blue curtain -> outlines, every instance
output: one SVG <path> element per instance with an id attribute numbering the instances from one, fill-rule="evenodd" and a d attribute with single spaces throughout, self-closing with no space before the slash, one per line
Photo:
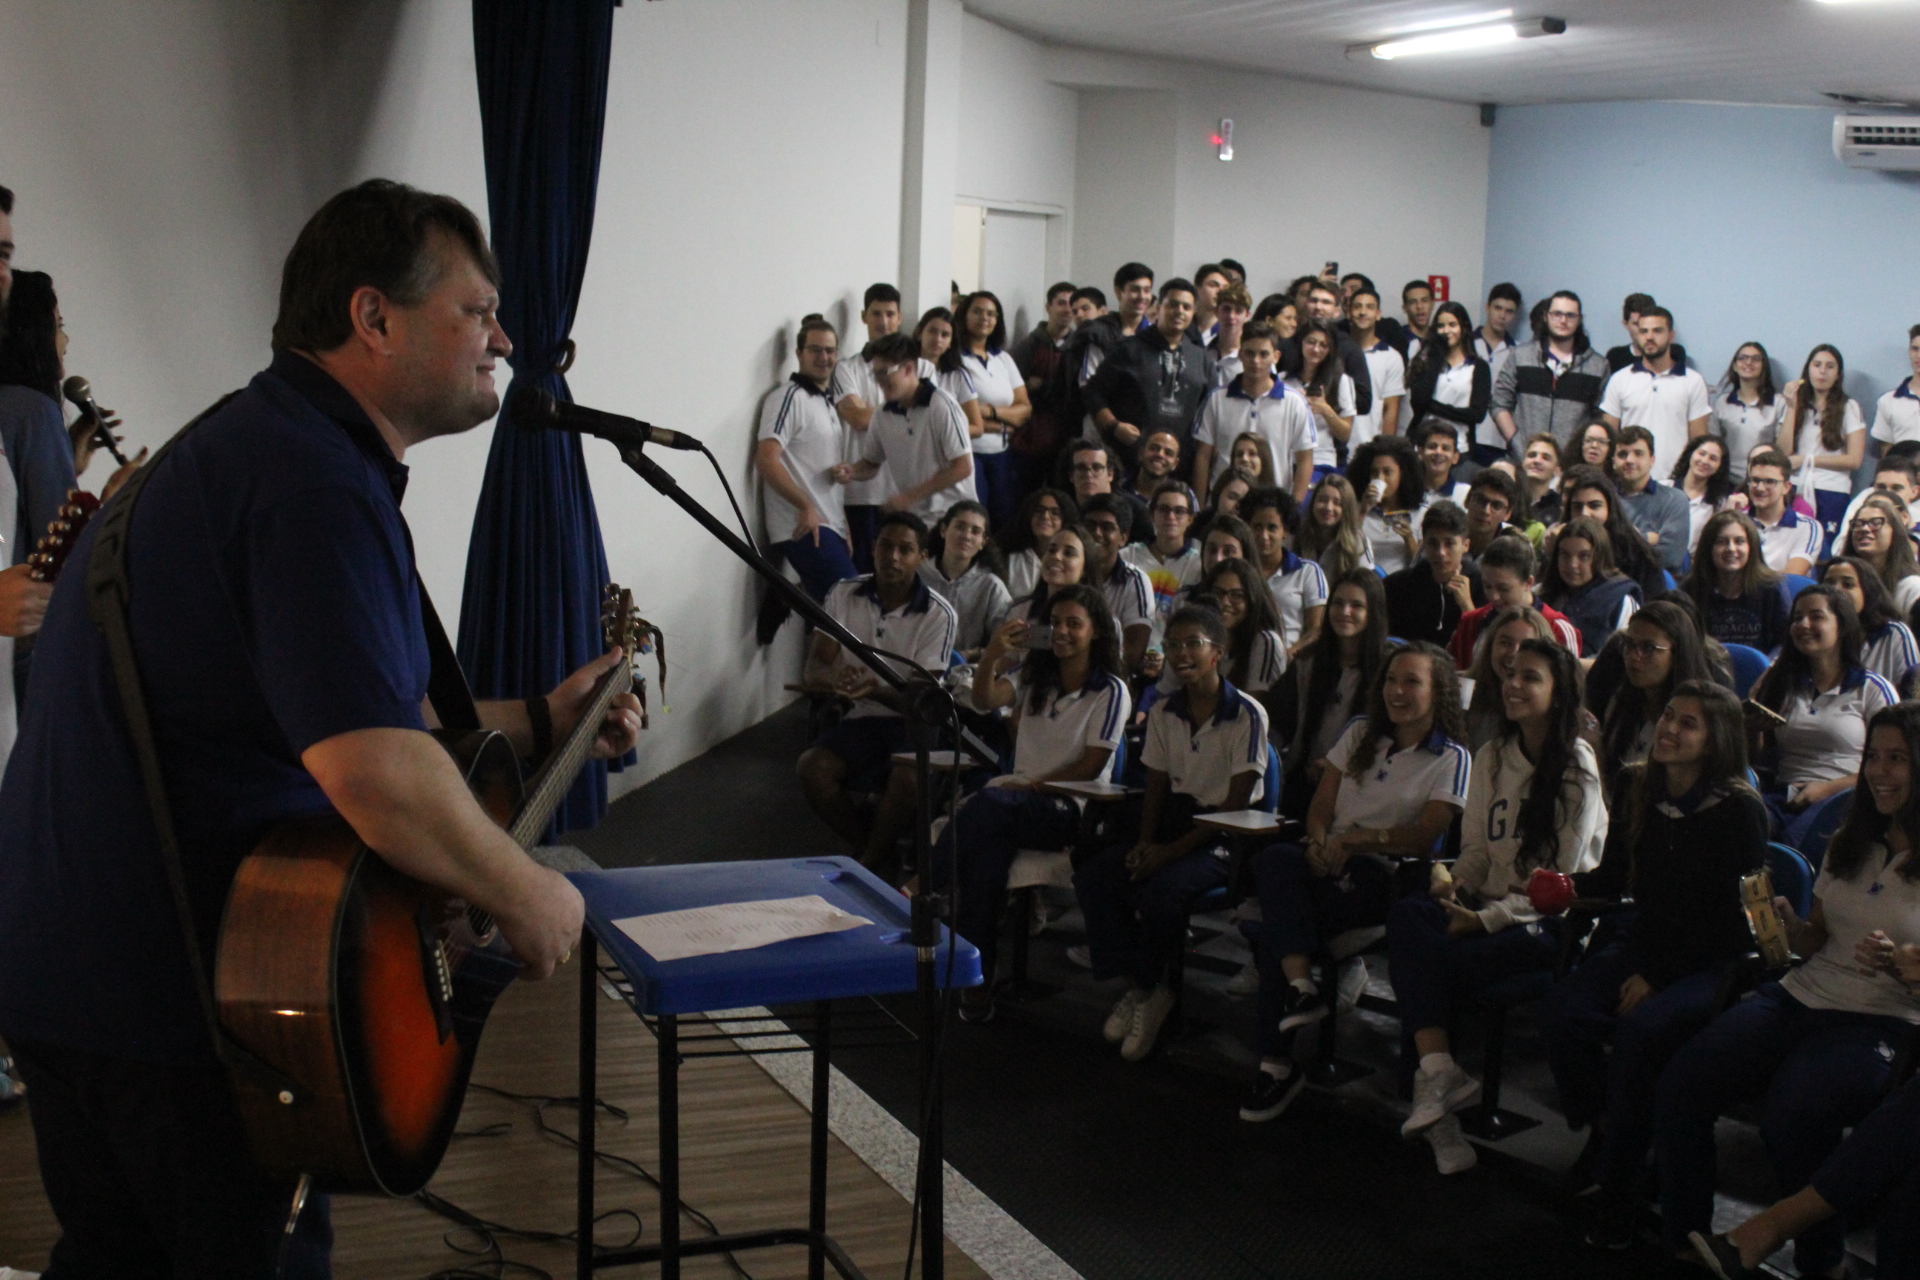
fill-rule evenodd
<path id="1" fill-rule="evenodd" d="M 526 380 L 560 398 L 572 398 L 560 373 L 588 259 L 605 118 L 614 0 L 473 0 L 473 25 L 492 240 L 503 278 L 500 320 L 515 349 L 509 361 L 515 382 Z M 471 534 L 457 649 L 469 681 L 480 698 L 517 698 L 549 689 L 569 672 L 602 652 L 598 603 L 609 573 L 580 441 L 572 434 L 523 432 L 503 414 L 497 423 Z M 555 818 L 556 830 L 593 826 L 605 812 L 606 766 L 593 763 L 582 775 Z"/>

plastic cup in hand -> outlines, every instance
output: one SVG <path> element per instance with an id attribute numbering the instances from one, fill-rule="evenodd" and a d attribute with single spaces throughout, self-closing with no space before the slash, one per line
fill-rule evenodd
<path id="1" fill-rule="evenodd" d="M 1558 916 L 1565 912 L 1577 896 L 1573 882 L 1568 874 L 1537 867 L 1532 873 L 1527 884 L 1528 897 L 1534 908 L 1544 916 Z"/>

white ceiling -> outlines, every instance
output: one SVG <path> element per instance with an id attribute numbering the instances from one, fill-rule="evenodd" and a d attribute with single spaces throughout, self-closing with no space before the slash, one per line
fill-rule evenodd
<path id="1" fill-rule="evenodd" d="M 1832 4 L 1808 0 L 969 0 L 967 9 L 1028 35 L 1058 44 L 1219 64 L 1318 81 L 1466 102 L 1526 103 L 1634 99 L 1668 99 L 1828 106 L 1823 91 L 1920 102 L 1920 1 L 1864 0 Z M 1384 39 L 1410 24 L 1509 7 L 1517 18 L 1560 17 L 1568 22 L 1567 32 L 1487 49 L 1385 61 L 1345 55 L 1346 46 Z"/>

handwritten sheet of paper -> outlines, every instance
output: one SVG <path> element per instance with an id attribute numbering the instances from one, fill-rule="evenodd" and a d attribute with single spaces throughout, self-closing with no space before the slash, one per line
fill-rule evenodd
<path id="1" fill-rule="evenodd" d="M 619 919 L 612 923 L 659 962 L 756 948 L 789 939 L 843 931 L 874 923 L 869 919 L 843 911 L 817 894 L 793 898 L 714 905 Z"/>

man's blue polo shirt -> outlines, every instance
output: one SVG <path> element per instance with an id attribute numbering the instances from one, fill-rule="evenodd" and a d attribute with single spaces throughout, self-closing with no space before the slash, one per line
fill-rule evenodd
<path id="1" fill-rule="evenodd" d="M 347 731 L 376 727 L 420 728 L 430 665 L 410 542 L 399 508 L 407 472 L 345 389 L 305 357 L 281 352 L 268 370 L 158 462 L 141 495 L 130 535 L 131 631 L 176 820 L 209 976 L 220 914 L 237 865 L 272 822 L 328 809 L 329 803 L 299 760 L 306 747 Z M 212 1053 L 101 632 L 89 617 L 83 583 L 95 532 L 88 530 L 57 585 L 39 642 L 19 737 L 0 792 L 0 1033 L 116 1056 L 163 1063 L 210 1063 Z"/>

